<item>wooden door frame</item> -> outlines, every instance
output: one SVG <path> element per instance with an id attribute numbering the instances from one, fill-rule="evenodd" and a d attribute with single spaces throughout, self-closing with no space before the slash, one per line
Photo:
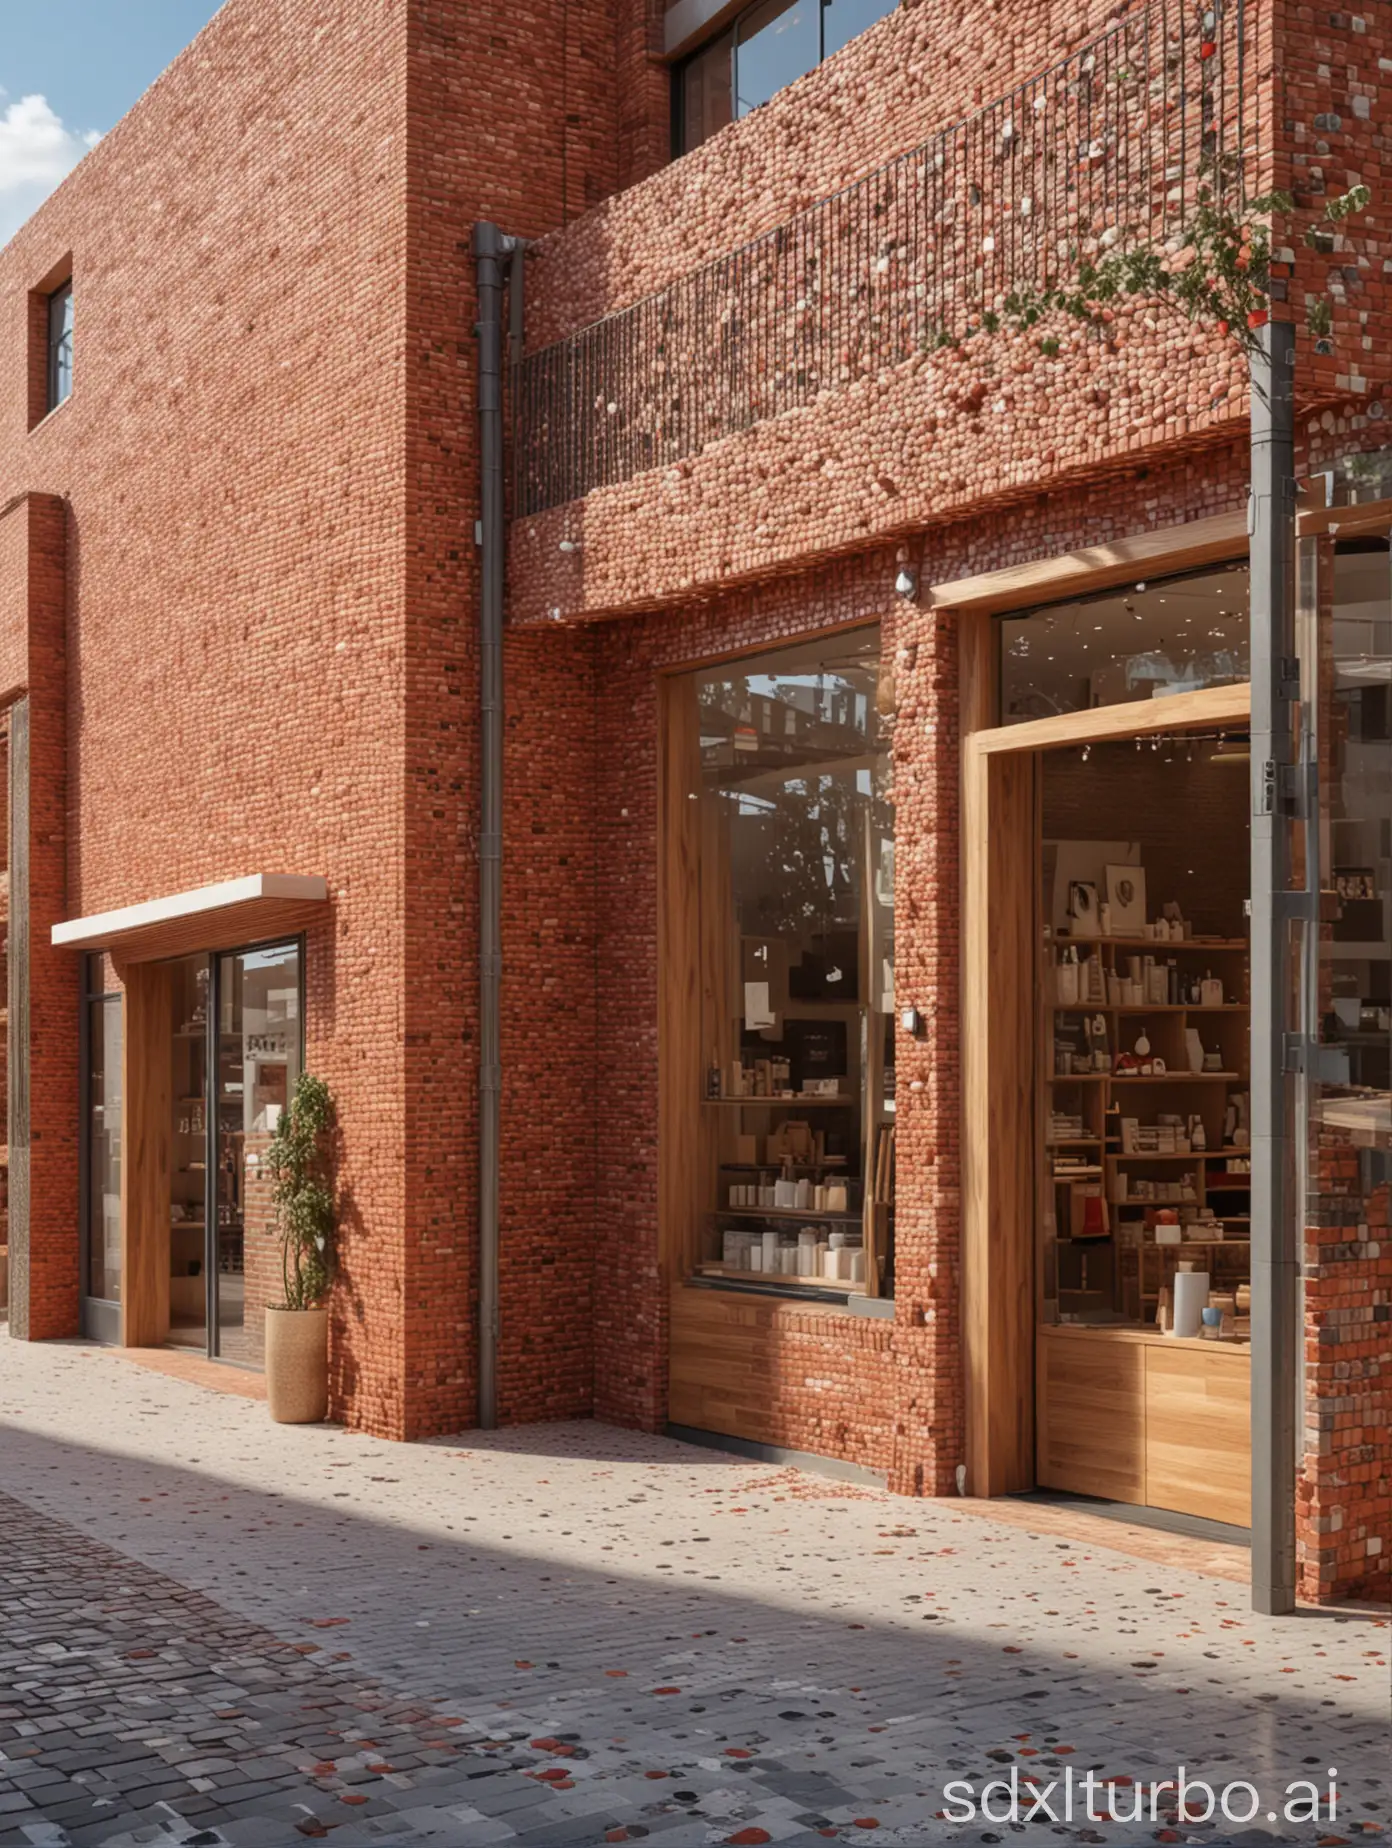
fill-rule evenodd
<path id="1" fill-rule="evenodd" d="M 1037 948 L 1037 771 L 1039 752 L 1210 727 L 1243 728 L 1250 720 L 1250 685 L 1243 683 L 1004 726 L 996 724 L 996 635 L 989 614 L 963 617 L 961 788 L 962 866 L 962 1311 L 967 1493 L 987 1497 L 1030 1489 L 1035 1485 L 1034 1428 L 1035 1265 L 1033 1143 L 1037 1102 L 1035 1060 L 1019 1052 L 1035 1043 L 1035 959 Z"/>

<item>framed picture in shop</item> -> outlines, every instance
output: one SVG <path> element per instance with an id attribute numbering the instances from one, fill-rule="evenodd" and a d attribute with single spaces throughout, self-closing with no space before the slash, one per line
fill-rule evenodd
<path id="1" fill-rule="evenodd" d="M 1077 938 L 1096 937 L 1100 935 L 1100 920 L 1096 885 L 1092 881 L 1074 880 L 1069 884 L 1068 912 L 1071 922 L 1071 935 Z"/>
<path id="2" fill-rule="evenodd" d="M 1109 864 L 1105 868 L 1105 883 L 1106 901 L 1109 910 L 1110 934 L 1117 937 L 1137 938 L 1143 935 L 1147 918 L 1145 872 L 1140 866 Z"/>

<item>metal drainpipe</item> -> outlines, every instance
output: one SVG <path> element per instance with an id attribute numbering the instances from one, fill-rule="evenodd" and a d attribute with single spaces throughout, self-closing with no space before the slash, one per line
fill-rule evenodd
<path id="1" fill-rule="evenodd" d="M 1290 817 L 1296 811 L 1291 710 L 1300 693 L 1292 626 L 1295 511 L 1293 390 L 1294 328 L 1271 321 L 1263 328 L 1251 368 L 1251 467 L 1250 562 L 1252 822 L 1251 827 L 1251 1185 L 1252 1335 L 1251 1376 L 1252 1604 L 1258 1613 L 1285 1614 L 1295 1605 L 1296 1391 L 1298 1347 L 1298 1248 L 1286 1085 L 1291 923 L 1308 901 L 1290 890 Z"/>
<path id="2" fill-rule="evenodd" d="M 504 746 L 503 659 L 503 612 L 505 545 L 502 380 L 502 301 L 504 265 L 513 271 L 510 293 L 514 343 L 520 343 L 521 246 L 488 221 L 474 226 L 478 306 L 477 324 L 481 515 L 476 534 L 480 557 L 480 618 L 479 635 L 481 703 L 479 875 L 479 1239 L 477 1416 L 479 1428 L 494 1429 L 497 1422 L 497 1357 L 499 1333 L 499 1223 L 501 1098 L 500 999 L 502 962 L 501 913 Z"/>

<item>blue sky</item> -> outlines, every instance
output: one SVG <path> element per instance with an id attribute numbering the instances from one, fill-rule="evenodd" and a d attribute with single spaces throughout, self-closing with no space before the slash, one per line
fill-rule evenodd
<path id="1" fill-rule="evenodd" d="M 107 131 L 218 10 L 218 0 L 27 0 L 0 0 L 0 245 L 5 242 L 97 138 Z"/>

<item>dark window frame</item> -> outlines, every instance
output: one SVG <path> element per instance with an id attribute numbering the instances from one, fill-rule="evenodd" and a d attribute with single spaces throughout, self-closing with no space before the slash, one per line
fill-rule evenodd
<path id="1" fill-rule="evenodd" d="M 46 306 L 46 412 L 53 412 L 72 395 L 74 375 L 75 315 L 72 278 L 70 277 L 48 294 Z"/>

